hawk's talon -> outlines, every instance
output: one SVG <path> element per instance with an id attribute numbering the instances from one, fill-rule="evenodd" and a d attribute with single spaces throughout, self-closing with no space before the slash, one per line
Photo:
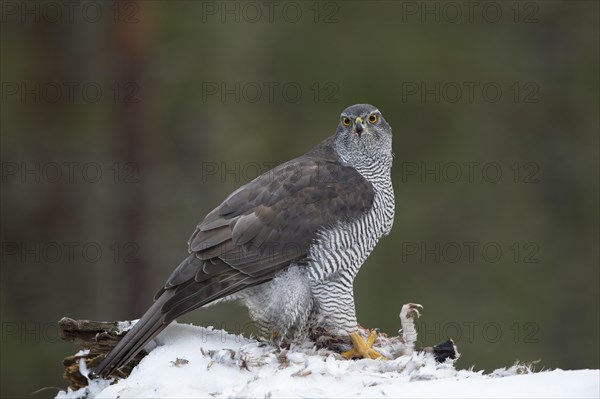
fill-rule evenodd
<path id="1" fill-rule="evenodd" d="M 410 303 L 403 305 L 403 306 L 401 310 L 400 317 L 404 319 L 408 319 L 419 318 L 421 315 L 419 310 L 423 310 L 423 306 L 419 304 L 411 303 Z"/>
<path id="2" fill-rule="evenodd" d="M 366 341 L 367 346 L 368 346 L 370 349 L 376 340 L 378 335 L 377 331 L 372 331 Z"/>
<path id="3" fill-rule="evenodd" d="M 377 338 L 377 332 L 373 330 L 365 341 L 362 337 L 358 332 L 350 333 L 350 338 L 353 344 L 353 348 L 347 351 L 342 352 L 342 356 L 347 359 L 358 358 L 380 359 L 387 360 L 386 358 L 372 348 L 372 344 L 373 345 Z"/>

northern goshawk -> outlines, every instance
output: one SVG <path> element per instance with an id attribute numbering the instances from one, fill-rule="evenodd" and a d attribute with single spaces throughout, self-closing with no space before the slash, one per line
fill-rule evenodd
<path id="1" fill-rule="evenodd" d="M 359 269 L 381 237 L 391 232 L 394 215 L 394 196 L 391 178 L 392 154 L 392 130 L 378 109 L 368 104 L 357 104 L 347 108 L 342 112 L 336 132 L 304 155 L 276 167 L 234 191 L 197 226 L 188 243 L 190 255 L 178 266 L 155 296 L 155 302 L 96 369 L 97 375 L 107 375 L 128 362 L 151 340 L 176 318 L 194 309 L 222 300 L 238 300 L 247 306 L 251 317 L 258 322 L 261 332 L 267 336 L 296 340 L 306 337 L 308 330 L 318 325 L 333 336 L 350 337 L 354 348 L 344 353 L 345 357 L 380 357 L 371 347 L 372 337 L 366 342 L 359 334 L 353 295 L 353 281 Z"/>

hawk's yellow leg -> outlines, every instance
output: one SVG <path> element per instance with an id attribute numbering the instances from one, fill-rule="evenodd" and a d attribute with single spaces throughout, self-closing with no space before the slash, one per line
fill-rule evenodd
<path id="1" fill-rule="evenodd" d="M 342 356 L 347 359 L 350 359 L 358 357 L 361 358 L 367 358 L 374 359 L 381 358 L 385 360 L 383 356 L 372 348 L 372 346 L 375 341 L 377 337 L 377 332 L 373 330 L 365 342 L 365 340 L 362 337 L 358 332 L 354 332 L 349 334 L 351 340 L 353 344 L 353 348 L 349 350 L 342 353 Z"/>

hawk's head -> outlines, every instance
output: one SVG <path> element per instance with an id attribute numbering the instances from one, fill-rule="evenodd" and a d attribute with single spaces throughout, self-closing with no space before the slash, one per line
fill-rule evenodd
<path id="1" fill-rule="evenodd" d="M 345 109 L 340 116 L 340 121 L 336 133 L 336 146 L 339 153 L 345 161 L 352 163 L 352 160 L 364 162 L 365 158 L 374 160 L 383 157 L 391 157 L 392 151 L 391 143 L 392 141 L 392 132 L 391 128 L 377 108 L 368 104 L 356 104 Z"/>

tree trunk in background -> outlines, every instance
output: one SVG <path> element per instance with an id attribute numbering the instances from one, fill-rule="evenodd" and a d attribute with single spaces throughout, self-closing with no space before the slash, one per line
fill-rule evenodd
<path id="1" fill-rule="evenodd" d="M 126 271 L 130 297 L 125 306 L 128 314 L 138 318 L 146 309 L 148 304 L 148 280 L 150 265 L 142 250 L 144 239 L 144 227 L 151 225 L 148 221 L 148 197 L 146 193 L 146 182 L 143 175 L 156 157 L 153 150 L 152 118 L 154 114 L 150 108 L 149 81 L 146 76 L 149 35 L 151 31 L 150 9 L 138 2 L 138 11 L 134 17 L 135 22 L 124 20 L 114 26 L 114 36 L 116 52 L 115 76 L 118 87 L 119 97 L 115 102 L 117 117 L 116 142 L 118 147 L 115 152 L 120 156 L 119 168 L 124 178 L 132 171 L 132 164 L 137 170 L 132 176 L 138 182 L 126 185 L 128 200 L 122 204 L 124 212 L 124 231 L 115 233 L 126 241 L 120 243 L 121 248 L 125 242 L 135 244 L 140 250 L 136 253 L 137 262 L 125 264 L 122 257 L 118 260 L 122 263 L 116 266 L 120 273 L 122 268 Z M 123 2 L 123 10 L 131 6 L 132 2 Z"/>

